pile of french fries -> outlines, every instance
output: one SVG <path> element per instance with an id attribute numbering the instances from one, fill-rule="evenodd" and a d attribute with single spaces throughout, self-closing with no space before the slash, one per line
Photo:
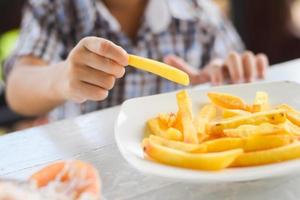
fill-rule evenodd
<path id="1" fill-rule="evenodd" d="M 187 92 L 184 90 L 177 93 L 177 99 L 178 109 L 177 113 L 161 113 L 156 117 L 148 120 L 146 127 L 146 138 L 142 141 L 142 145 L 146 158 L 162 163 L 180 167 L 204 170 L 219 170 L 230 167 L 242 167 L 262 165 L 290 160 L 300 158 L 300 112 L 286 104 L 277 105 L 272 107 L 269 102 L 269 98 L 266 92 L 257 92 L 253 104 L 248 104 L 241 98 L 225 93 L 209 92 L 208 95 L 211 103 L 204 105 L 196 115 L 193 114 L 191 101 Z"/>

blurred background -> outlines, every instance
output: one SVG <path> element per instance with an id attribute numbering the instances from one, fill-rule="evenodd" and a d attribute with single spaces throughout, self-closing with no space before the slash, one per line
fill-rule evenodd
<path id="1" fill-rule="evenodd" d="M 300 57 L 300 0 L 224 0 L 214 0 L 226 16 L 230 18 L 235 26 L 248 49 L 256 53 L 263 52 L 268 55 L 271 64 L 274 64 L 294 59 Z M 18 30 L 20 23 L 22 11 L 22 6 L 26 0 L 0 0 L 0 11 L 1 15 L 0 26 L 0 64 L 2 65 L 5 59 L 11 51 L 18 36 Z M 1 76 L 0 85 L 0 134 L 33 126 L 44 123 L 46 121 L 25 118 L 10 111 L 5 102 L 4 87 L 1 69 L 0 72 Z"/>

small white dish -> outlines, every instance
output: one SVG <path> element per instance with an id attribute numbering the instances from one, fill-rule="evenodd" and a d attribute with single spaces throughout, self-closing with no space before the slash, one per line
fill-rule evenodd
<path id="1" fill-rule="evenodd" d="M 159 113 L 166 112 L 177 112 L 176 96 L 176 92 L 171 93 L 161 94 L 157 95 L 132 99 L 124 102 L 115 125 L 115 136 L 117 144 L 123 157 L 133 166 L 142 172 L 163 177 L 172 178 L 181 181 L 191 182 L 195 183 L 248 181 L 281 176 L 300 174 L 300 159 L 296 160 L 262 166 L 241 168 L 232 168 L 214 172 L 188 169 L 170 166 L 151 161 L 144 159 L 144 155 L 141 146 L 141 142 L 144 136 L 144 132 L 145 122 L 150 118 L 155 116 Z M 272 105 L 283 103 L 287 103 L 299 109 L 300 107 L 300 85 L 296 83 L 287 81 L 285 82 L 279 82 L 257 83 L 234 85 L 219 87 L 215 87 L 207 89 L 192 89 L 188 90 L 192 100 L 194 109 L 198 111 L 200 105 L 209 102 L 206 95 L 208 91 L 216 91 L 230 93 L 242 97 L 246 102 L 251 103 L 255 95 L 256 91 L 266 91 L 269 95 L 270 101 Z"/>

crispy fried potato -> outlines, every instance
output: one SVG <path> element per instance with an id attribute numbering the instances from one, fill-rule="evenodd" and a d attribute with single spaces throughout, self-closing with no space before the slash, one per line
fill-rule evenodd
<path id="1" fill-rule="evenodd" d="M 251 111 L 251 106 L 247 105 L 242 99 L 236 96 L 231 95 L 226 93 L 210 92 L 207 94 L 209 98 L 214 104 L 223 108 L 230 109 L 236 109 L 248 111 Z"/>
<path id="2" fill-rule="evenodd" d="M 158 117 L 158 118 L 162 124 L 163 124 L 168 127 L 173 127 L 176 121 L 176 114 L 172 113 L 160 113 Z"/>
<path id="3" fill-rule="evenodd" d="M 222 117 L 225 118 L 229 118 L 238 116 L 242 116 L 251 114 L 252 113 L 243 110 L 231 109 L 222 109 Z"/>
<path id="4" fill-rule="evenodd" d="M 291 144 L 289 143 L 293 142 L 293 137 L 289 135 L 268 135 L 262 136 L 256 135 L 258 136 L 247 137 L 249 138 L 243 138 L 243 139 L 245 143 L 243 147 L 243 148 L 245 151 L 246 152 L 263 150 L 270 149 L 286 145 Z"/>
<path id="5" fill-rule="evenodd" d="M 241 98 L 228 94 L 211 92 L 208 95 L 213 104 L 208 104 L 201 108 L 196 118 L 193 117 L 192 110 L 192 104 L 186 91 L 180 91 L 177 94 L 178 113 L 174 114 L 161 114 L 157 117 L 149 120 L 147 124 L 150 134 L 149 138 L 144 139 L 142 144 L 145 154 L 149 159 L 170 165 L 188 168 L 206 170 L 219 170 L 228 167 L 240 167 L 260 165 L 300 158 L 300 112 L 288 105 L 284 104 L 280 105 L 274 110 L 270 110 L 270 106 L 268 94 L 264 92 L 257 92 L 255 98 L 253 105 L 246 104 Z M 222 113 L 219 117 L 219 107 Z"/>
<path id="6" fill-rule="evenodd" d="M 188 74 L 176 68 L 160 62 L 153 60 L 133 55 L 129 55 L 129 59 L 128 61 L 129 65 L 134 67 L 160 76 L 169 80 L 186 86 L 190 83 Z"/>
<path id="7" fill-rule="evenodd" d="M 203 146 L 206 146 L 207 150 L 207 152 L 219 152 L 234 149 L 240 148 L 244 149 L 245 152 L 262 150 L 267 149 L 269 149 L 289 144 L 293 141 L 293 137 L 289 135 L 269 135 L 265 136 L 255 136 L 244 138 L 223 138 L 217 139 L 202 143 Z"/>
<path id="8" fill-rule="evenodd" d="M 181 141 L 183 140 L 183 134 L 178 130 L 174 128 L 169 128 L 164 124 L 159 122 L 161 121 L 157 118 L 153 118 L 147 121 L 147 127 L 150 133 L 151 134 L 166 138 L 167 139 Z"/>
<path id="9" fill-rule="evenodd" d="M 177 129 L 183 133 L 183 131 L 182 118 L 180 112 L 177 112 L 175 121 L 173 125 L 173 127 Z"/>
<path id="10" fill-rule="evenodd" d="M 170 165 L 187 168 L 207 170 L 220 170 L 225 168 L 229 166 L 237 157 L 243 153 L 243 149 L 238 149 L 227 151 L 216 153 L 189 153 L 181 151 L 160 145 L 155 143 L 148 139 L 143 140 L 143 148 L 145 153 L 151 158 L 159 162 Z"/>
<path id="11" fill-rule="evenodd" d="M 183 134 L 177 129 L 171 127 L 169 128 L 168 128 L 164 135 L 164 138 L 171 140 L 179 141 L 183 141 Z"/>
<path id="12" fill-rule="evenodd" d="M 267 93 L 266 92 L 258 91 L 257 93 L 256 91 L 255 101 L 254 99 L 254 104 L 252 106 L 252 112 L 259 112 L 268 110 L 270 107 L 269 102 L 269 98 Z"/>
<path id="13" fill-rule="evenodd" d="M 152 118 L 147 121 L 147 127 L 151 135 L 152 134 L 157 135 L 163 137 L 164 135 L 164 133 L 167 129 L 167 127 L 162 125 L 162 123 L 161 125 L 158 118 Z"/>
<path id="14" fill-rule="evenodd" d="M 184 139 L 184 142 L 196 144 L 198 143 L 198 140 L 197 131 L 194 125 L 193 120 L 192 107 L 191 102 L 188 95 L 187 91 L 184 90 L 177 93 L 177 102 L 179 110 L 178 113 L 180 113 L 182 123 Z"/>
<path id="15" fill-rule="evenodd" d="M 201 153 L 206 152 L 206 146 L 201 144 L 191 144 L 183 142 L 177 141 L 172 141 L 158 136 L 150 135 L 149 140 L 150 140 L 154 143 L 171 148 L 186 152 Z"/>
<path id="16" fill-rule="evenodd" d="M 282 104 L 278 106 L 278 109 L 281 109 L 286 111 L 287 119 L 288 119 L 293 123 L 298 126 L 300 126 L 300 112 L 295 109 L 292 107 L 286 104 Z"/>
<path id="17" fill-rule="evenodd" d="M 237 167 L 241 167 L 252 166 L 268 164 L 273 163 L 280 162 L 288 160 L 296 159 L 300 157 L 300 143 L 298 142 L 294 142 L 294 143 L 280 147 L 267 150 L 251 152 L 246 153 L 242 154 L 233 162 L 232 166 Z"/>
<path id="18" fill-rule="evenodd" d="M 281 125 L 277 125 L 268 123 L 263 123 L 259 125 L 248 125 L 250 124 L 240 125 L 239 127 L 231 129 L 226 129 L 223 131 L 225 136 L 230 137 L 247 137 L 255 135 L 266 135 L 283 134 L 287 134 L 286 128 Z"/>
<path id="19" fill-rule="evenodd" d="M 202 143 L 202 145 L 205 145 L 207 149 L 207 152 L 220 152 L 235 149 L 239 148 L 243 148 L 244 144 L 244 140 L 241 138 L 218 138 L 220 139 L 215 139 Z"/>
<path id="20" fill-rule="evenodd" d="M 205 134 L 205 131 L 207 123 L 212 120 L 212 119 L 216 117 L 217 111 L 215 106 L 211 104 L 208 104 L 201 108 L 201 109 L 196 120 L 196 125 L 198 129 L 198 134 Z"/>
<path id="21" fill-rule="evenodd" d="M 267 123 L 278 124 L 283 123 L 286 119 L 285 111 L 281 110 L 273 110 L 269 111 L 266 111 L 252 114 L 245 116 L 240 116 L 223 120 L 222 120 L 218 122 L 210 122 L 206 128 L 208 134 L 224 135 L 223 129 L 230 129 L 239 127 L 239 126 L 244 124 L 257 125 L 267 122 Z"/>
<path id="22" fill-rule="evenodd" d="M 179 130 L 179 131 L 183 132 L 181 116 L 180 113 L 160 113 L 158 116 L 158 118 L 160 122 L 160 123 L 169 128 L 172 127 Z"/>
<path id="23" fill-rule="evenodd" d="M 212 139 L 216 139 L 216 138 L 212 136 L 214 135 L 209 135 L 205 133 L 206 134 L 198 134 L 198 139 L 199 143 L 201 143 L 205 141 L 211 140 Z"/>
<path id="24" fill-rule="evenodd" d="M 300 136 L 300 127 L 294 124 L 288 120 L 286 120 L 286 122 L 281 125 L 285 130 L 288 133 L 295 136 Z"/>
<path id="25" fill-rule="evenodd" d="M 259 126 L 246 124 L 244 125 L 240 125 L 239 127 L 235 128 L 225 129 L 223 130 L 224 136 L 231 137 L 248 137 L 257 133 L 258 127 Z"/>

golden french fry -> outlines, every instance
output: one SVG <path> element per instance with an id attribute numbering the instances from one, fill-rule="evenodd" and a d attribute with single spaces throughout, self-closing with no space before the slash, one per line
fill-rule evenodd
<path id="1" fill-rule="evenodd" d="M 189 85 L 189 75 L 184 72 L 176 68 L 160 62 L 153 60 L 133 55 L 129 55 L 129 65 L 136 68 L 158 75 L 169 80 L 186 86 Z"/>
<path id="2" fill-rule="evenodd" d="M 268 123 L 263 123 L 259 125 L 248 125 L 250 124 L 240 125 L 240 126 L 236 128 L 228 129 L 223 130 L 225 136 L 230 137 L 246 137 L 256 135 L 266 135 L 283 134 L 287 133 L 286 129 L 281 125 L 277 125 Z"/>
<path id="3" fill-rule="evenodd" d="M 240 148 L 244 149 L 245 152 L 262 150 L 269 149 L 289 144 L 292 142 L 293 138 L 292 136 L 286 135 L 268 135 L 264 136 L 255 136 L 244 138 L 222 138 L 209 141 L 202 143 L 203 146 L 206 146 L 207 150 L 207 152 L 219 152 L 234 149 Z"/>
<path id="4" fill-rule="evenodd" d="M 177 95 L 178 112 L 175 114 L 161 114 L 156 118 L 150 119 L 147 123 L 150 134 L 149 138 L 144 139 L 142 143 L 145 154 L 150 159 L 166 164 L 187 168 L 207 170 L 219 170 L 231 166 L 241 167 L 267 164 L 300 158 L 300 112 L 288 105 L 284 104 L 280 105 L 277 109 L 271 111 L 267 92 L 257 92 L 253 105 L 248 105 L 240 98 L 229 94 L 212 92 L 208 94 L 213 104 L 205 105 L 200 111 L 196 119 L 192 116 L 192 104 L 186 91 L 179 91 Z M 216 105 L 221 108 L 223 120 L 217 115 Z M 211 121 L 215 118 L 220 121 Z"/>
<path id="5" fill-rule="evenodd" d="M 181 141 L 183 140 L 183 134 L 178 130 L 173 128 L 169 128 L 164 124 L 160 123 L 160 120 L 157 118 L 153 118 L 147 121 L 147 127 L 149 131 L 149 133 L 155 135 L 166 138 L 167 139 Z"/>
<path id="6" fill-rule="evenodd" d="M 237 157 L 237 159 L 233 162 L 232 166 L 238 167 L 242 167 L 251 166 L 261 165 L 279 162 L 295 159 L 300 158 L 300 143 L 298 142 L 294 142 L 294 143 L 276 148 L 261 151 L 257 151 L 245 153 Z"/>
<path id="7" fill-rule="evenodd" d="M 283 123 L 286 119 L 285 111 L 283 110 L 270 110 L 272 111 L 268 111 L 260 112 L 244 116 L 240 116 L 223 120 L 222 120 L 218 122 L 213 122 L 209 123 L 206 129 L 209 134 L 223 135 L 224 134 L 223 130 L 226 129 L 230 129 L 239 127 L 241 125 L 245 124 L 254 125 L 258 125 L 266 122 L 267 123 L 278 124 Z"/>
<path id="8" fill-rule="evenodd" d="M 286 111 L 287 119 L 288 119 L 293 123 L 298 126 L 300 126 L 300 112 L 295 109 L 292 107 L 286 104 L 282 104 L 278 106 L 278 109 L 281 109 Z"/>
<path id="9" fill-rule="evenodd" d="M 216 139 L 211 137 L 213 136 L 211 135 L 209 135 L 205 133 L 206 134 L 196 134 L 198 135 L 198 139 L 199 143 L 213 139 Z"/>
<path id="10" fill-rule="evenodd" d="M 183 90 L 183 91 L 178 92 L 176 96 L 177 96 L 177 102 L 179 110 L 178 112 L 181 117 L 181 119 L 183 130 L 184 142 L 197 144 L 198 142 L 198 138 L 196 129 L 193 122 L 192 105 L 188 95 L 187 91 Z"/>
<path id="11" fill-rule="evenodd" d="M 159 121 L 159 119 L 157 118 L 152 118 L 147 121 L 147 127 L 151 135 L 152 134 L 157 135 L 163 137 L 164 137 L 164 134 L 167 129 L 167 127 L 162 125 Z"/>
<path id="12" fill-rule="evenodd" d="M 163 138 L 158 136 L 152 135 L 150 135 L 149 140 L 153 142 L 154 143 L 160 144 L 160 145 L 186 152 L 201 153 L 205 152 L 206 151 L 206 147 L 205 145 L 197 144 L 191 144 L 183 142 L 178 141 L 174 141 Z"/>
<path id="13" fill-rule="evenodd" d="M 238 116 L 242 116 L 251 114 L 252 113 L 243 110 L 231 109 L 222 109 L 222 117 L 225 118 L 229 118 Z"/>
<path id="14" fill-rule="evenodd" d="M 229 166 L 237 157 L 243 153 L 243 149 L 238 149 L 227 151 L 215 153 L 189 153 L 170 148 L 157 144 L 146 138 L 143 142 L 143 148 L 145 153 L 151 158 L 159 162 L 170 165 L 187 168 L 206 170 L 220 170 L 225 168 Z"/>
<path id="15" fill-rule="evenodd" d="M 263 150 L 270 149 L 286 145 L 290 144 L 293 140 L 294 139 L 292 136 L 288 135 L 267 135 L 263 136 L 257 135 L 258 136 L 247 137 L 249 138 L 244 138 L 245 143 L 243 149 L 247 152 Z"/>
<path id="16" fill-rule="evenodd" d="M 198 133 L 201 134 L 205 134 L 206 130 L 206 126 L 209 121 L 216 117 L 217 111 L 215 106 L 211 104 L 207 104 L 202 108 L 201 109 L 196 120 L 196 124 L 198 129 Z"/>
<path id="17" fill-rule="evenodd" d="M 214 104 L 223 108 L 230 109 L 236 109 L 248 111 L 252 111 L 251 106 L 247 105 L 242 99 L 236 96 L 231 95 L 226 93 L 210 92 L 207 94 L 209 98 Z"/>
<path id="18" fill-rule="evenodd" d="M 183 134 L 177 129 L 171 127 L 167 129 L 164 135 L 164 138 L 171 140 L 179 141 L 183 141 Z"/>
<path id="19" fill-rule="evenodd" d="M 177 112 L 176 114 L 176 118 L 174 123 L 173 126 L 173 127 L 177 129 L 183 133 L 182 118 L 180 112 Z"/>
<path id="20" fill-rule="evenodd" d="M 256 134 L 258 129 L 258 126 L 254 125 L 244 124 L 245 125 L 241 125 L 236 128 L 225 129 L 223 130 L 224 136 L 231 137 L 247 137 Z"/>
<path id="21" fill-rule="evenodd" d="M 286 120 L 286 122 L 282 124 L 282 128 L 284 128 L 286 132 L 292 135 L 296 136 L 300 136 L 300 127 L 294 124 L 288 120 Z"/>
<path id="22" fill-rule="evenodd" d="M 165 124 L 168 127 L 173 127 L 176 121 L 176 114 L 172 113 L 160 113 L 158 117 L 161 123 Z"/>
<path id="23" fill-rule="evenodd" d="M 234 149 L 243 148 L 244 144 L 244 140 L 241 138 L 218 138 L 220 139 L 215 139 L 202 143 L 202 145 L 205 145 L 207 149 L 207 152 L 220 152 Z"/>
<path id="24" fill-rule="evenodd" d="M 268 110 L 270 106 L 269 104 L 269 100 L 268 95 L 266 92 L 259 91 L 255 93 L 257 94 L 256 95 L 253 106 L 252 107 L 252 112 L 259 112 Z"/>

